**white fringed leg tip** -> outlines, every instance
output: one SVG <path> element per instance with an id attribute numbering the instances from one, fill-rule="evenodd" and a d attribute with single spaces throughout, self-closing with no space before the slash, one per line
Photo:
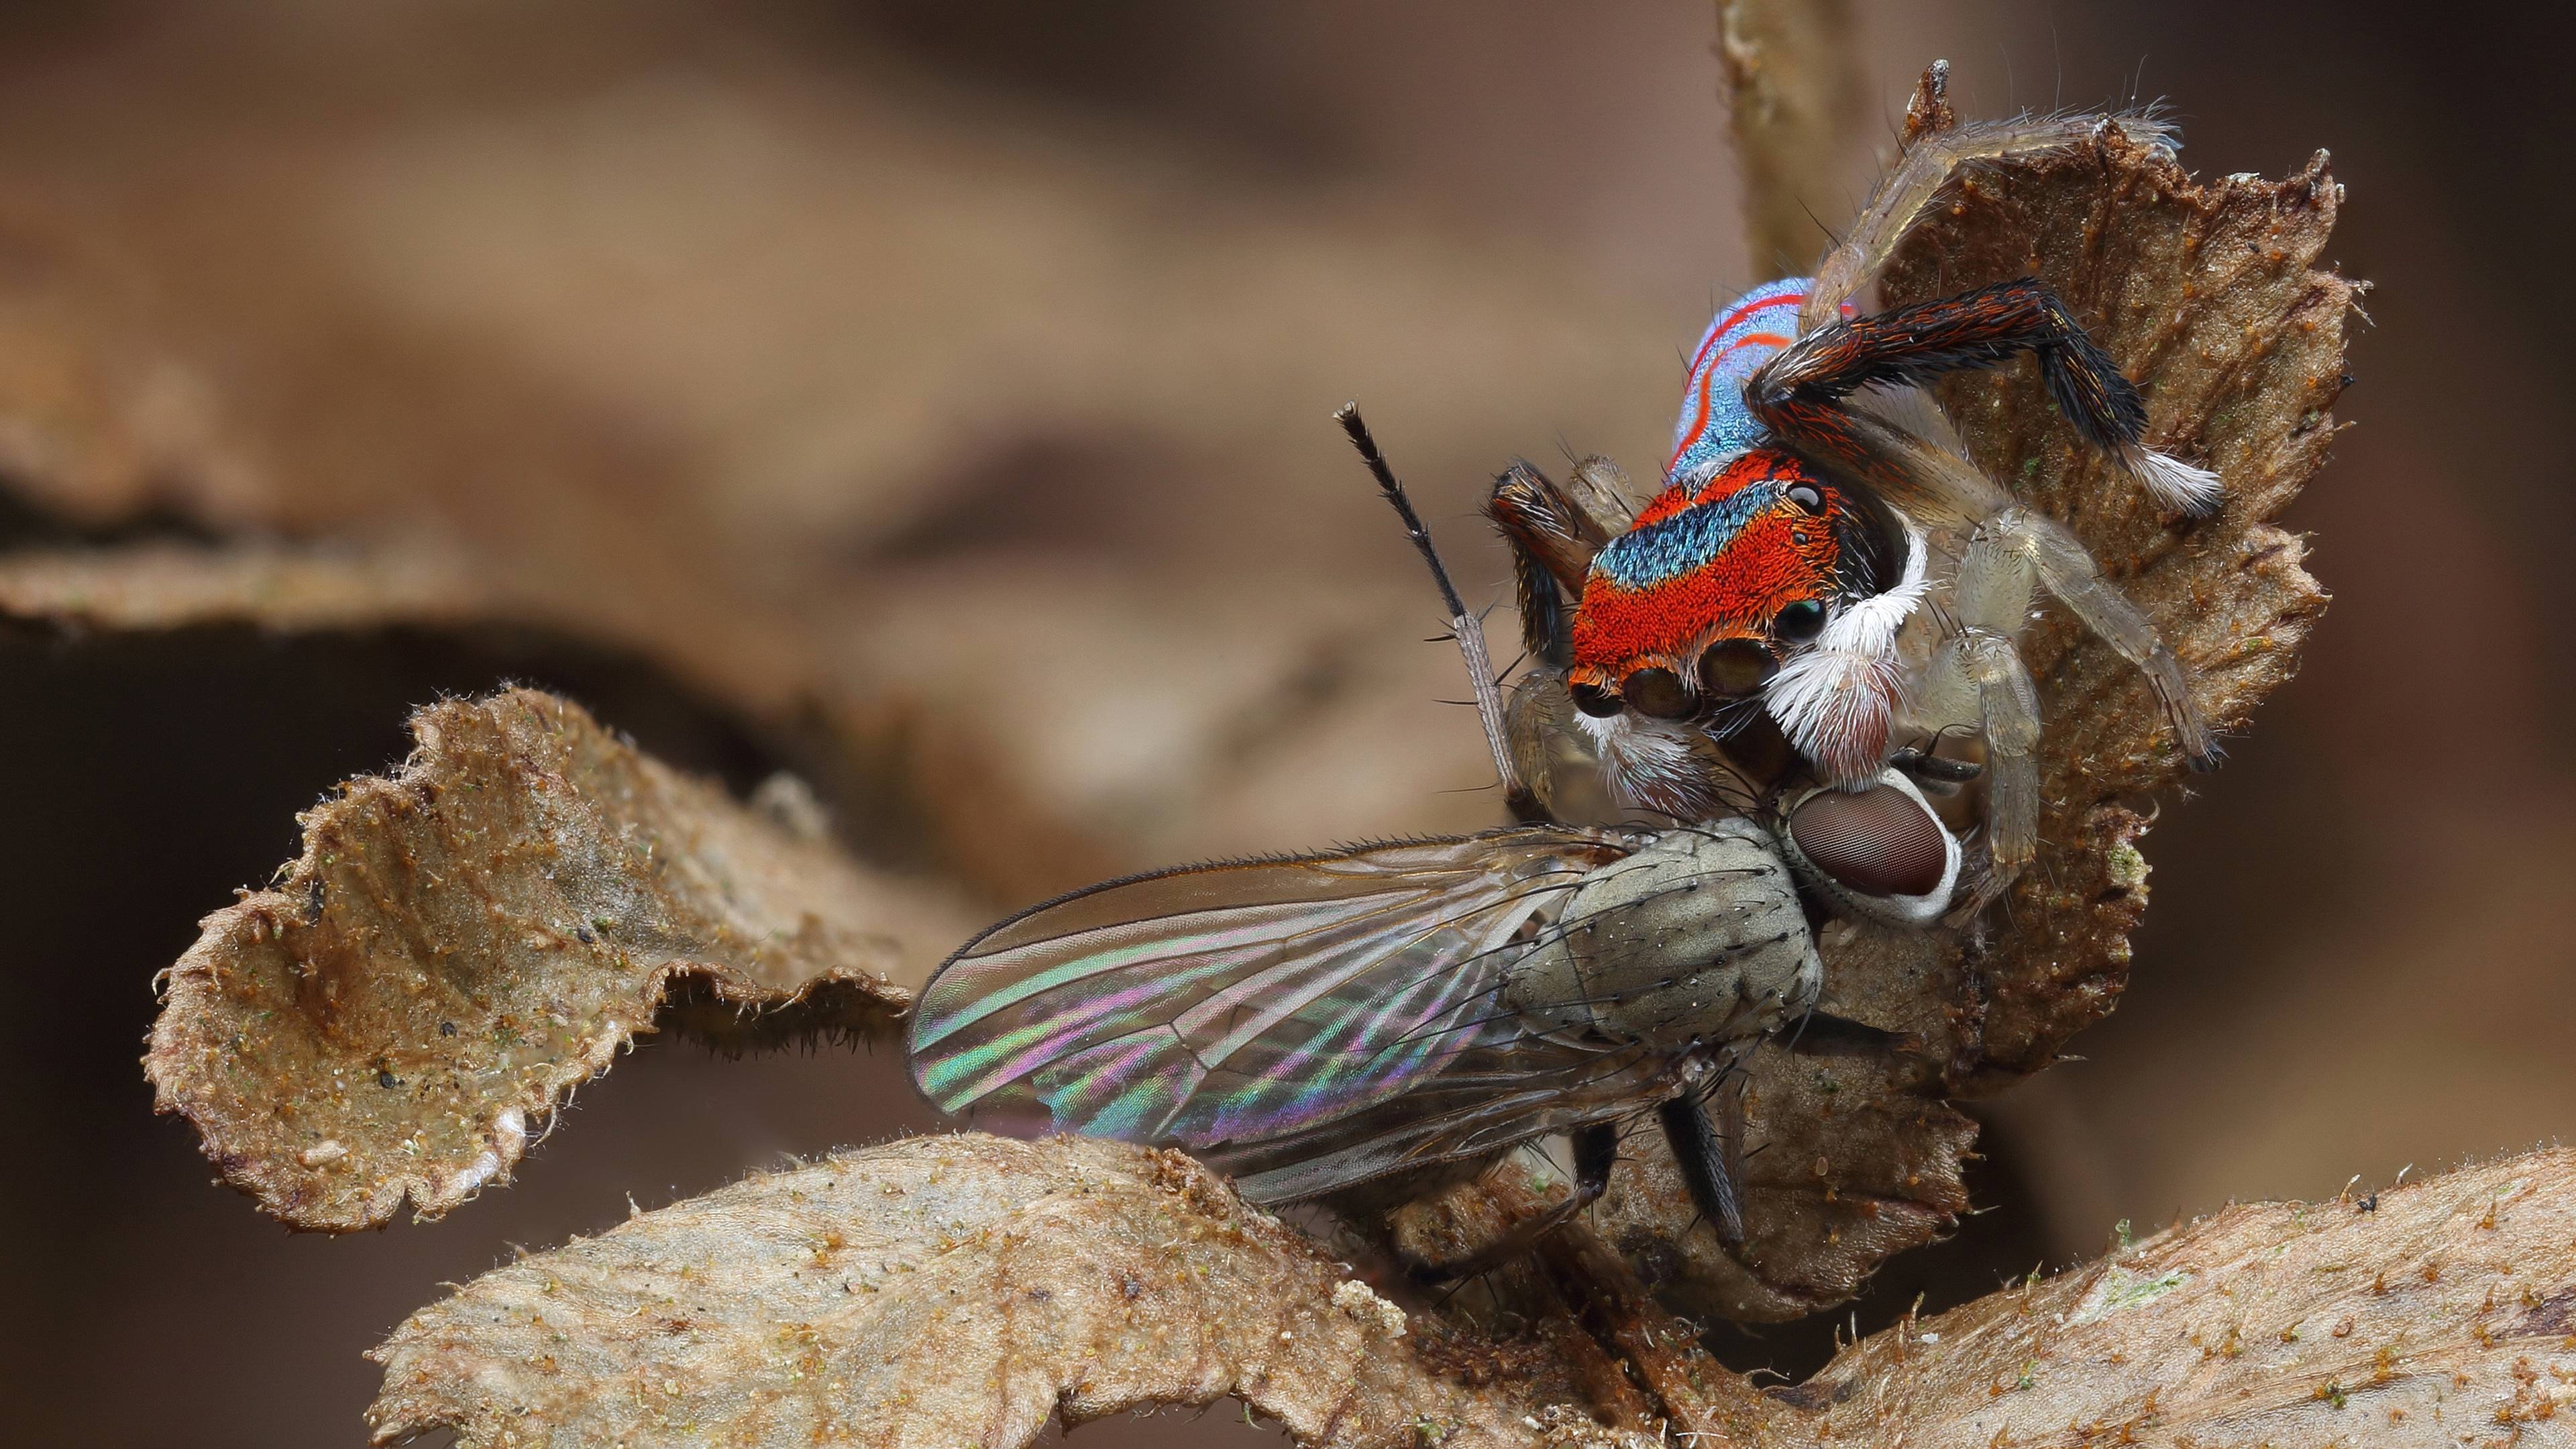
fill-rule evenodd
<path id="1" fill-rule="evenodd" d="M 2216 473 L 2190 465 L 2145 447 L 2128 450 L 2122 460 L 2127 470 L 2161 507 L 2195 517 L 2204 515 L 2216 508 L 2223 492 L 2223 483 Z"/>

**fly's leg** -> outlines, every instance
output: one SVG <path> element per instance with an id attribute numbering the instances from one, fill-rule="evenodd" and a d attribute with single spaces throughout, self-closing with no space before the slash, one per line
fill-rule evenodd
<path id="1" fill-rule="evenodd" d="M 1984 773 L 1984 766 L 1976 762 L 1942 757 L 1914 746 L 1904 746 L 1890 754 L 1888 765 L 1906 774 L 1929 793 L 1940 787 L 1939 793 L 1950 793 L 1957 787 L 1973 781 Z"/>
<path id="2" fill-rule="evenodd" d="M 1573 1136 L 1574 1174 L 1572 1195 L 1540 1214 L 1524 1220 L 1462 1261 L 1417 1267 L 1415 1277 L 1430 1282 L 1464 1280 L 1527 1254 L 1545 1235 L 1569 1221 L 1600 1198 L 1606 1190 L 1620 1143 L 1615 1125 L 1600 1122 L 1577 1129 Z"/>
<path id="3" fill-rule="evenodd" d="M 1730 1065 L 1705 1103 L 1689 1095 L 1669 1100 L 1658 1107 L 1658 1117 L 1690 1197 L 1730 1253 L 1740 1253 L 1746 1239 L 1742 1206 L 1742 1173 L 1745 1071 L 1738 1065 Z"/>

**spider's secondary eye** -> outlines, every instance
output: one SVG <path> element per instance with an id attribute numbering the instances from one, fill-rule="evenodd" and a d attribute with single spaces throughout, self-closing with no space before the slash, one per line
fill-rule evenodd
<path id="1" fill-rule="evenodd" d="M 1621 692 L 1629 706 L 1643 714 L 1658 718 L 1675 719 L 1688 716 L 1693 710 L 1692 702 L 1679 677 L 1672 671 L 1657 666 L 1632 671 L 1622 682 Z"/>
<path id="2" fill-rule="evenodd" d="M 1824 500 L 1819 489 L 1809 484 L 1799 483 L 1786 488 L 1784 495 L 1787 500 L 1807 513 L 1815 514 L 1822 512 Z"/>
<path id="3" fill-rule="evenodd" d="M 1617 715 L 1623 708 L 1622 701 L 1616 693 L 1600 685 L 1576 680 L 1568 685 L 1569 692 L 1576 707 L 1585 714 L 1599 719 Z"/>
<path id="4" fill-rule="evenodd" d="M 1779 638 L 1791 643 L 1803 643 L 1813 640 L 1823 631 L 1826 621 L 1824 604 L 1815 600 L 1799 600 L 1784 606 L 1774 618 L 1774 629 Z"/>
<path id="5" fill-rule="evenodd" d="M 1700 686 L 1705 694 L 1725 698 L 1742 698 L 1758 692 L 1776 670 L 1777 662 L 1769 648 L 1752 639 L 1729 639 L 1713 644 L 1701 655 L 1698 667 Z"/>

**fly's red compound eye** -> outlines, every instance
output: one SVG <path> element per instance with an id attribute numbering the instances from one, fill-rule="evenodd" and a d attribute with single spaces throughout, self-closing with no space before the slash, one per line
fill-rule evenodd
<path id="1" fill-rule="evenodd" d="M 1727 639 L 1713 644 L 1701 654 L 1697 672 L 1702 692 L 1711 696 L 1730 699 L 1744 698 L 1758 692 L 1777 669 L 1777 661 L 1770 650 L 1758 641 L 1750 639 Z"/>
<path id="2" fill-rule="evenodd" d="M 1694 710 L 1693 702 L 1678 675 L 1671 670 L 1659 667 L 1648 667 L 1633 671 L 1622 680 L 1621 693 L 1627 704 L 1642 714 L 1661 719 L 1678 719 L 1688 717 Z"/>
<path id="3" fill-rule="evenodd" d="M 1815 867 L 1851 891 L 1870 896 L 1922 897 L 1940 887 L 1948 868 L 1947 832 L 1922 804 L 1902 790 L 1884 785 L 1856 793 L 1825 789 L 1813 795 L 1793 812 L 1787 825 L 1793 841 Z"/>

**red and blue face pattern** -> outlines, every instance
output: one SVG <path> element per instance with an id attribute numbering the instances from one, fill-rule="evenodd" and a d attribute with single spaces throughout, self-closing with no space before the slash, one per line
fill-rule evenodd
<path id="1" fill-rule="evenodd" d="M 1830 600 L 1868 587 L 1874 529 L 1852 500 L 1787 451 L 1761 446 L 1766 435 L 1744 404 L 1744 383 L 1759 366 L 1792 342 L 1809 283 L 1797 278 L 1755 289 L 1720 312 L 1697 348 L 1662 490 L 1637 517 L 1631 530 L 1601 547 L 1591 565 L 1572 623 L 1573 664 L 1568 677 L 1582 695 L 1617 691 L 1640 670 L 1666 670 L 1696 695 L 1740 696 L 1768 676 L 1783 648 L 1816 637 Z M 1641 692 L 1629 703 L 1663 714 Z"/>

